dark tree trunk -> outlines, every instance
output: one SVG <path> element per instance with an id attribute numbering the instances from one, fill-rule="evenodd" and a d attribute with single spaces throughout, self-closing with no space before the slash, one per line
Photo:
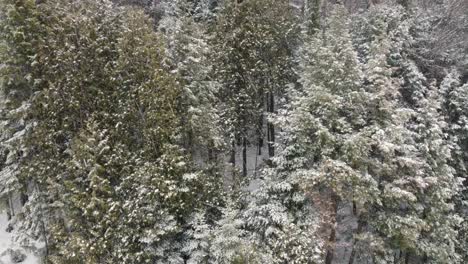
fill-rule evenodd
<path id="1" fill-rule="evenodd" d="M 49 255 L 49 243 L 47 234 L 48 232 L 46 226 L 45 219 L 44 221 L 45 213 L 43 207 L 39 207 L 40 212 L 39 219 L 40 231 L 43 238 L 45 244 L 44 261 L 45 264 L 49 263 L 48 259 Z M 34 182 L 34 188 L 37 193 L 41 194 L 41 192 L 39 186 L 37 182 Z M 41 203 L 45 203 L 44 202 L 42 198 L 40 194 L 39 198 Z M 65 224 L 64 223 L 65 230 L 69 233 L 68 229 L 67 229 Z"/>
<path id="2" fill-rule="evenodd" d="M 233 139 L 231 143 L 231 151 L 230 162 L 232 166 L 232 171 L 233 177 L 235 173 L 236 159 L 236 146 L 235 141 L 237 140 Z"/>
<path id="3" fill-rule="evenodd" d="M 188 134 L 188 138 L 187 147 L 190 151 L 192 154 L 194 150 L 193 145 L 193 133 L 192 129 L 189 129 Z"/>
<path id="4" fill-rule="evenodd" d="M 336 232 L 337 220 L 338 202 L 338 198 L 335 194 L 331 194 L 331 204 L 332 210 L 331 214 L 330 233 L 328 244 L 328 248 L 325 261 L 325 264 L 331 264 L 333 261 L 336 245 Z"/>
<path id="5" fill-rule="evenodd" d="M 261 98 L 259 108 L 258 108 L 260 112 L 258 123 L 257 134 L 258 132 L 258 155 L 262 155 L 262 150 L 264 142 L 263 128 L 264 122 L 263 124 L 264 114 L 264 94 L 262 90 L 260 93 L 260 97 L 258 98 Z"/>
<path id="6" fill-rule="evenodd" d="M 245 177 L 247 176 L 247 140 L 245 136 L 243 138 L 243 147 L 242 151 L 243 161 L 243 165 L 242 176 Z"/>
<path id="7" fill-rule="evenodd" d="M 43 219 L 40 220 L 40 225 L 41 231 L 45 245 L 45 249 L 44 256 L 45 263 L 48 263 L 49 248 L 49 244 L 46 231 L 46 227 Z"/>
<path id="8" fill-rule="evenodd" d="M 210 163 L 214 161 L 214 155 L 213 150 L 211 146 L 209 146 L 207 151 L 208 153 L 208 160 Z"/>
<path id="9" fill-rule="evenodd" d="M 24 206 L 28 200 L 28 195 L 22 192 L 21 195 L 21 202 L 22 206 Z"/>
<path id="10" fill-rule="evenodd" d="M 275 129 L 274 124 L 269 121 L 268 122 L 267 128 L 268 130 L 268 146 L 269 156 L 272 157 L 275 155 L 275 149 L 274 145 L 275 141 Z M 274 113 L 275 106 L 274 105 L 274 96 L 273 92 L 270 92 L 269 94 L 268 107 L 268 112 L 270 113 Z"/>
<path id="11" fill-rule="evenodd" d="M 257 153 L 258 155 L 262 155 L 263 141 L 263 137 L 259 136 L 258 141 L 258 149 Z"/>

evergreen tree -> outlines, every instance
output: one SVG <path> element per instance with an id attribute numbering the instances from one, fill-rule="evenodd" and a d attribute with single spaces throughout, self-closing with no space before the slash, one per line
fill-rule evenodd
<path id="1" fill-rule="evenodd" d="M 467 122 L 466 113 L 466 93 L 468 86 L 467 84 L 461 85 L 457 71 L 452 71 L 446 76 L 441 84 L 440 90 L 445 94 L 445 111 L 447 119 L 450 125 L 447 130 L 450 136 L 450 141 L 453 145 L 453 158 L 452 162 L 453 166 L 456 170 L 456 176 L 463 178 L 463 187 L 455 197 L 455 201 L 457 204 L 457 209 L 463 220 L 458 229 L 458 238 L 460 243 L 457 246 L 457 252 L 462 256 L 464 261 L 468 260 L 468 256 L 465 249 L 467 245 L 468 225 L 468 215 L 466 212 L 466 202 L 468 199 L 468 194 L 467 190 L 468 182 L 466 175 L 466 168 L 467 164 L 466 151 L 467 142 L 466 133 L 466 126 Z"/>
<path id="2" fill-rule="evenodd" d="M 235 166 L 235 161 L 237 145 L 242 145 L 242 175 L 247 176 L 247 162 L 246 153 L 248 145 L 253 145 L 252 138 L 256 137 L 258 150 L 260 155 L 264 144 L 265 134 L 267 139 L 269 157 L 274 156 L 275 130 L 273 124 L 268 122 L 266 134 L 264 130 L 265 112 L 271 113 L 275 112 L 276 96 L 284 92 L 285 85 L 293 81 L 295 77 L 292 71 L 293 62 L 291 58 L 293 48 L 297 39 L 297 24 L 291 8 L 287 2 L 274 0 L 262 1 L 255 0 L 240 2 L 226 1 L 219 14 L 213 37 L 215 73 L 222 86 L 218 94 L 218 99 L 221 104 L 221 117 L 226 128 L 226 136 L 231 148 L 231 163 Z"/>
<path id="3" fill-rule="evenodd" d="M 120 202 L 115 199 L 115 190 L 111 183 L 116 181 L 116 170 L 121 163 L 126 161 L 122 156 L 121 150 L 115 147 L 111 148 L 107 130 L 100 130 L 95 121 L 90 121 L 72 141 L 69 151 L 71 158 L 67 167 L 70 177 L 63 182 L 66 193 L 63 198 L 66 206 L 67 217 L 71 220 L 67 223 L 68 231 L 64 240 L 57 249 L 61 255 L 73 257 L 65 257 L 66 261 L 71 262 L 102 263 L 107 261 L 106 257 L 111 252 L 115 242 L 114 228 L 120 215 Z"/>
<path id="4" fill-rule="evenodd" d="M 334 256 L 338 207 L 342 201 L 347 202 L 354 201 L 364 206 L 375 199 L 376 183 L 365 171 L 365 160 L 369 147 L 363 130 L 366 120 L 365 112 L 366 92 L 360 88 L 361 76 L 357 56 L 353 48 L 348 30 L 349 23 L 345 17 L 345 10 L 341 7 L 336 7 L 325 24 L 324 34 L 316 34 L 305 44 L 300 79 L 302 90 L 291 93 L 290 103 L 277 119 L 282 129 L 280 151 L 273 161 L 273 167 L 266 172 L 267 186 L 259 195 L 247 213 L 247 219 L 252 219 L 247 224 L 265 240 L 267 245 L 276 245 L 271 249 L 279 263 L 285 262 L 303 263 L 320 262 L 321 246 L 325 244 L 327 251 L 325 262 L 330 264 Z M 326 220 L 320 224 L 327 230 L 325 235 L 321 234 L 322 243 L 317 242 L 312 246 L 313 237 L 289 239 L 289 234 L 312 233 L 318 237 L 317 228 L 315 224 L 314 207 L 319 208 L 320 217 Z M 322 208 L 316 201 L 317 197 L 324 199 Z"/>
<path id="5" fill-rule="evenodd" d="M 419 257 L 426 262 L 443 263 L 459 263 L 459 257 L 454 251 L 454 246 L 457 242 L 455 228 L 460 219 L 453 211 L 452 198 L 458 190 L 459 182 L 453 174 L 453 169 L 449 166 L 450 154 L 443 131 L 444 123 L 438 112 L 440 107 L 438 104 L 439 98 L 434 86 L 424 87 L 425 80 L 412 63 L 402 65 L 405 72 L 401 73 L 405 80 L 401 90 L 399 80 L 392 79 L 392 69 L 389 64 L 395 56 L 390 53 L 390 38 L 383 37 L 374 44 L 373 58 L 368 63 L 368 77 L 369 87 L 374 95 L 373 105 L 375 118 L 375 133 L 372 137 L 375 142 L 373 148 L 373 157 L 369 167 L 370 174 L 379 182 L 380 200 L 369 212 L 370 226 L 383 236 L 379 238 L 375 237 L 380 245 L 374 257 L 383 262 L 401 259 L 412 262 Z M 445 238 L 438 233 L 450 234 Z M 402 97 L 400 91 L 407 95 Z"/>
<path id="6" fill-rule="evenodd" d="M 185 148 L 190 152 L 198 163 L 202 162 L 211 163 L 216 161 L 216 155 L 224 146 L 220 124 L 219 115 L 216 99 L 216 94 L 219 89 L 219 83 L 213 76 L 213 68 L 210 62 L 210 52 L 212 48 L 209 42 L 210 36 L 207 31 L 207 26 L 212 15 L 209 4 L 203 1 L 193 3 L 189 1 L 176 1 L 171 4 L 166 17 L 162 19 L 159 28 L 165 38 L 167 56 L 174 73 L 178 75 L 178 80 L 182 86 L 181 117 L 182 134 Z"/>
<path id="7" fill-rule="evenodd" d="M 38 196 L 34 183 L 29 181 L 22 176 L 22 164 L 27 163 L 31 155 L 31 147 L 26 144 L 26 138 L 35 123 L 28 118 L 31 110 L 31 102 L 36 92 L 41 91 L 44 81 L 41 75 L 41 69 L 38 58 L 45 36 L 44 24 L 40 6 L 33 1 L 26 0 L 22 1 L 12 1 L 6 0 L 0 2 L 0 60 L 2 64 L 0 68 L 1 110 L 1 147 L 2 155 L 0 179 L 2 187 L 0 191 L 1 200 L 5 198 L 9 201 L 9 214 L 18 229 L 16 240 L 22 245 L 34 248 L 38 239 L 45 241 L 47 251 L 47 233 L 46 222 L 47 216 L 44 211 L 47 207 Z M 20 195 L 21 205 L 13 202 Z M 35 219 L 33 224 L 29 219 Z"/>
<path id="8" fill-rule="evenodd" d="M 43 11 L 48 23 L 46 44 L 39 62 L 42 66 L 41 77 L 48 80 L 46 86 L 33 100 L 33 118 L 37 123 L 27 142 L 34 154 L 23 167 L 26 182 L 37 182 L 37 188 L 45 195 L 42 200 L 49 205 L 52 218 L 48 222 L 50 229 L 50 260 L 54 262 L 101 263 L 125 261 L 131 263 L 169 259 L 183 259 L 180 249 L 169 247 L 175 243 L 181 245 L 181 238 L 187 226 L 185 219 L 196 209 L 207 211 L 206 205 L 193 206 L 192 202 L 208 200 L 193 195 L 212 197 L 220 190 L 216 178 L 209 176 L 202 182 L 198 177 L 187 176 L 191 166 L 185 159 L 183 151 L 178 147 L 181 115 L 178 111 L 180 86 L 163 65 L 164 53 L 160 36 L 153 31 L 151 21 L 141 12 L 128 9 L 116 9 L 108 2 L 80 2 L 69 5 L 59 1 L 47 3 Z M 159 236 L 149 240 L 147 236 L 156 233 L 158 227 L 167 226 L 170 230 L 161 241 Z M 152 186 L 157 193 L 161 188 L 162 196 L 134 192 L 143 189 Z M 156 214 L 157 204 L 162 204 L 163 218 L 152 218 L 148 213 Z M 149 207 L 139 204 L 142 197 Z M 164 250 L 170 250 L 172 255 L 166 255 Z M 180 207 L 180 203 L 185 203 L 187 207 Z M 140 225 L 139 220 L 147 221 Z M 172 229 L 173 223 L 178 228 Z"/>
<path id="9" fill-rule="evenodd" d="M 0 0 L 0 202 L 7 204 L 8 228 L 17 244 L 40 254 L 44 263 L 266 263 L 465 263 L 468 259 L 467 171 L 468 121 L 467 49 L 466 0 L 422 1 L 298 1 L 266 0 L 220 1 L 215 0 L 139 1 Z M 235 178 L 238 166 L 245 177 L 254 157 L 256 170 L 253 177 Z M 14 262 L 22 257 L 14 250 L 7 250 Z M 257 149 L 255 156 L 247 155 L 252 146 Z M 358 6 L 368 8 L 355 13 Z"/>

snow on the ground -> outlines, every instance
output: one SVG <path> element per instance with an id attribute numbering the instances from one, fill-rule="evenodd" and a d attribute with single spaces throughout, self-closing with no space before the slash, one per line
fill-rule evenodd
<path id="1" fill-rule="evenodd" d="M 13 264 L 9 254 L 7 254 L 7 249 L 19 250 L 26 255 L 26 259 L 22 262 L 19 263 L 24 264 L 40 264 L 40 259 L 31 252 L 28 252 L 20 247 L 20 246 L 14 243 L 13 240 L 12 234 L 6 231 L 8 223 L 6 212 L 0 212 L 0 264 Z"/>

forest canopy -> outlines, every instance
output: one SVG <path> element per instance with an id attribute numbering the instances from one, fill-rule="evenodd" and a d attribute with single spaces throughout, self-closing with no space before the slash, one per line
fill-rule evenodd
<path id="1" fill-rule="evenodd" d="M 468 263 L 468 0 L 153 0 L 0 0 L 0 216 L 0 263 L 32 262 L 61 264 L 152 263 L 298 263 L 313 264 L 394 263 Z"/>

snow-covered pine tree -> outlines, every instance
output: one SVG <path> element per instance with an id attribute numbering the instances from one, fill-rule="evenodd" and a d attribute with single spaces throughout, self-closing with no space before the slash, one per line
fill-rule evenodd
<path id="1" fill-rule="evenodd" d="M 114 47 L 120 28 L 118 15 L 107 1 L 94 2 L 86 1 L 71 4 L 58 0 L 39 4 L 46 37 L 44 37 L 40 52 L 36 59 L 40 69 L 40 79 L 44 80 L 41 89 L 35 96 L 31 104 L 30 118 L 34 121 L 35 126 L 27 136 L 26 144 L 30 150 L 27 161 L 22 166 L 22 174 L 31 186 L 37 200 L 31 202 L 31 213 L 35 207 L 42 208 L 42 215 L 47 217 L 47 221 L 42 221 L 32 215 L 27 215 L 32 225 L 40 223 L 48 229 L 48 251 L 45 257 L 49 261 L 60 263 L 64 261 L 82 261 L 85 255 L 83 252 L 89 249 L 95 241 L 91 238 L 87 241 L 80 241 L 81 253 L 62 250 L 69 241 L 69 234 L 73 233 L 75 238 L 87 238 L 86 231 L 72 221 L 79 220 L 71 217 L 81 210 L 86 212 L 86 208 L 77 208 L 78 203 L 85 204 L 86 200 L 79 191 L 85 192 L 86 184 L 81 185 L 75 181 L 83 178 L 84 168 L 80 173 L 70 164 L 73 159 L 70 151 L 72 143 L 87 125 L 91 117 L 96 118 L 104 127 L 112 122 L 109 113 L 115 110 L 115 101 L 111 96 L 115 90 L 110 74 L 113 65 L 109 62 L 116 54 Z M 98 254 L 98 248 L 89 259 L 89 263 L 99 263 L 104 256 Z M 105 209 L 101 208 L 100 217 L 104 214 Z M 65 183 L 75 183 L 71 186 Z"/>
<path id="2" fill-rule="evenodd" d="M 324 33 L 313 35 L 303 47 L 300 74 L 301 90 L 295 91 L 295 86 L 290 86 L 290 102 L 278 115 L 276 122 L 281 129 L 278 155 L 272 159 L 273 167 L 264 170 L 265 185 L 259 189 L 245 212 L 246 228 L 256 234 L 272 253 L 277 263 L 320 263 L 323 258 L 327 264 L 333 261 L 336 240 L 337 216 L 338 207 L 345 203 L 355 202 L 364 207 L 376 199 L 377 184 L 366 172 L 366 161 L 370 145 L 365 134 L 367 93 L 360 87 L 362 77 L 356 52 L 354 50 L 349 32 L 349 22 L 346 18 L 344 7 L 336 6 L 324 24 Z M 324 232 L 318 232 L 319 225 L 323 228 Z M 299 234 L 309 234 L 305 238 Z M 317 224 L 318 219 L 324 219 Z M 324 247 L 327 253 L 323 252 Z"/>
<path id="3" fill-rule="evenodd" d="M 256 232 L 251 232 L 245 229 L 246 219 L 242 217 L 242 211 L 238 203 L 230 201 L 223 212 L 223 216 L 217 223 L 217 227 L 210 232 L 210 254 L 209 263 L 275 263 L 275 259 L 269 246 L 265 244 L 263 240 L 258 239 Z"/>
<path id="4" fill-rule="evenodd" d="M 307 149 L 304 153 L 305 165 L 302 172 L 309 183 L 308 189 L 311 194 L 318 196 L 320 201 L 317 205 L 326 219 L 322 224 L 326 226 L 328 230 L 326 263 L 331 263 L 334 257 L 337 235 L 335 230 L 339 224 L 337 220 L 338 207 L 351 202 L 360 208 L 365 207 L 377 199 L 377 186 L 375 180 L 370 177 L 367 171 L 367 160 L 370 153 L 370 143 L 366 126 L 368 117 L 367 104 L 370 98 L 366 91 L 361 88 L 362 78 L 357 55 L 352 44 L 349 29 L 349 22 L 346 18 L 346 12 L 342 6 L 335 6 L 323 27 L 323 33 L 315 36 L 305 45 L 303 58 L 301 80 L 305 95 L 300 96 L 290 119 L 297 120 L 293 126 L 299 127 L 294 129 Z"/>
<path id="5" fill-rule="evenodd" d="M 129 27 L 123 31 L 116 48 L 121 55 L 117 61 L 117 72 L 121 79 L 122 97 L 128 99 L 120 103 L 120 112 L 124 113 L 118 123 L 117 135 L 130 150 L 133 156 L 129 169 L 125 171 L 117 188 L 119 196 L 126 198 L 122 205 L 123 213 L 119 227 L 119 238 L 116 246 L 118 258 L 125 263 L 158 262 L 167 263 L 183 263 L 184 260 L 197 258 L 203 249 L 187 250 L 187 244 L 198 240 L 193 231 L 204 226 L 193 218 L 211 217 L 212 210 L 223 203 L 220 197 L 222 190 L 220 178 L 216 173 L 206 173 L 196 168 L 188 157 L 180 139 L 183 129 L 181 119 L 185 112 L 179 106 L 185 100 L 182 96 L 184 87 L 177 80 L 177 75 L 169 74 L 164 65 L 165 54 L 160 35 L 152 31 L 151 23 L 139 12 L 126 16 L 124 22 Z M 128 136 L 128 131 L 132 131 L 133 135 Z"/>
<path id="6" fill-rule="evenodd" d="M 276 96 L 284 93 L 284 86 L 296 79 L 292 71 L 294 63 L 292 59 L 292 52 L 298 37 L 298 27 L 291 7 L 287 1 L 269 0 L 265 1 L 253 0 L 251 1 L 224 1 L 222 8 L 218 14 L 212 41 L 214 49 L 213 55 L 216 75 L 222 86 L 218 94 L 222 112 L 222 121 L 226 129 L 226 137 L 229 142 L 231 153 L 231 163 L 235 165 L 236 150 L 238 145 L 242 145 L 242 175 L 247 176 L 246 152 L 248 145 L 257 145 L 260 155 L 264 145 L 268 145 L 269 157 L 274 156 L 275 129 L 273 124 L 265 121 L 265 112 L 272 113 L 276 110 Z"/>
<path id="7" fill-rule="evenodd" d="M 421 217 L 427 223 L 426 232 L 421 235 L 419 243 L 419 249 L 426 263 L 456 263 L 461 261 L 455 250 L 458 243 L 457 230 L 461 220 L 454 209 L 454 202 L 453 198 L 461 192 L 461 180 L 451 165 L 454 157 L 451 151 L 452 146 L 446 133 L 448 126 L 441 114 L 442 106 L 441 94 L 438 90 L 435 83 L 430 83 L 420 72 L 415 64 L 410 61 L 404 64 L 404 71 L 401 75 L 405 80 L 403 87 L 411 98 L 412 103 L 410 107 L 414 109 L 414 115 L 408 125 L 415 134 L 415 145 L 424 161 L 423 170 L 423 178 L 416 177 L 413 183 L 423 190 L 419 190 L 424 194 L 417 195 L 419 201 L 417 206 L 423 206 L 417 210 L 425 210 Z"/>
<path id="8" fill-rule="evenodd" d="M 379 200 L 372 206 L 361 208 L 360 221 L 363 226 L 361 233 L 356 236 L 358 247 L 361 251 L 356 259 L 372 259 L 378 263 L 392 260 L 394 253 L 384 245 L 387 240 L 397 239 L 396 245 L 402 244 L 407 245 L 411 242 L 414 248 L 416 242 L 418 222 L 407 219 L 399 216 L 400 204 L 407 204 L 413 200 L 414 195 L 405 189 L 405 185 L 397 185 L 400 180 L 418 170 L 419 161 L 416 157 L 416 150 L 411 145 L 412 135 L 405 127 L 405 123 L 409 118 L 409 109 L 404 109 L 397 103 L 400 98 L 399 89 L 399 84 L 391 78 L 391 69 L 387 63 L 389 48 L 389 42 L 384 35 L 375 39 L 371 44 L 369 52 L 369 60 L 366 66 L 365 73 L 368 90 L 371 96 L 369 102 L 369 137 L 372 141 L 368 166 L 368 173 L 378 183 L 379 193 Z M 375 228 L 377 234 L 372 233 Z M 384 234 L 381 238 L 380 233 Z"/>
<path id="9" fill-rule="evenodd" d="M 466 251 L 468 236 L 468 186 L 468 177 L 466 177 L 466 171 L 468 158 L 466 154 L 468 143 L 467 133 L 468 119 L 467 115 L 468 113 L 467 105 L 468 101 L 467 95 L 468 89 L 468 84 L 461 85 L 460 80 L 460 76 L 456 70 L 452 70 L 443 80 L 440 86 L 440 90 L 444 93 L 445 111 L 447 121 L 449 124 L 447 131 L 450 137 L 450 141 L 453 145 L 452 165 L 456 170 L 456 175 L 464 180 L 463 187 L 455 198 L 458 212 L 463 219 L 463 223 L 461 223 L 458 229 L 458 235 L 459 243 L 457 246 L 458 253 L 462 256 L 464 261 L 468 260 L 468 255 Z"/>
<path id="10" fill-rule="evenodd" d="M 90 120 L 86 125 L 72 141 L 68 153 L 71 157 L 67 165 L 67 172 L 69 176 L 63 183 L 66 194 L 64 194 L 64 203 L 66 207 L 67 231 L 66 236 L 57 249 L 64 258 L 57 257 L 55 261 L 98 263 L 107 262 L 115 243 L 115 227 L 120 216 L 120 201 L 115 198 L 115 189 L 111 184 L 117 180 L 119 165 L 127 160 L 115 160 L 122 156 L 117 147 L 113 146 L 109 139 L 108 131 L 100 128 L 96 121 Z"/>
<path id="11" fill-rule="evenodd" d="M 207 29 L 210 18 L 213 14 L 210 9 L 210 4 L 206 1 L 195 2 L 184 0 L 166 3 L 166 15 L 161 21 L 158 27 L 165 39 L 167 58 L 182 87 L 183 98 L 180 102 L 182 133 L 185 148 L 190 152 L 197 163 L 216 163 L 217 154 L 224 145 L 217 106 L 216 94 L 219 89 L 219 82 L 213 78 L 213 67 L 209 58 L 212 48 L 209 43 L 210 36 Z"/>
<path id="12" fill-rule="evenodd" d="M 37 190 L 33 181 L 24 175 L 21 165 L 28 162 L 31 155 L 31 149 L 25 141 L 34 123 L 29 117 L 31 110 L 31 102 L 36 92 L 40 90 L 44 82 L 40 73 L 41 69 L 38 59 L 45 35 L 45 31 L 42 19 L 41 8 L 35 1 L 28 0 L 16 1 L 5 0 L 0 2 L 0 58 L 1 64 L 0 68 L 1 110 L 1 133 L 0 140 L 2 156 L 0 178 L 1 184 L 0 197 L 8 201 L 10 211 L 9 215 L 13 218 L 11 223 L 16 235 L 15 240 L 23 246 L 33 248 L 41 245 L 36 243 L 39 239 L 46 242 L 45 246 L 47 252 L 47 235 L 48 231 L 46 227 L 47 215 L 44 210 L 48 210 L 43 200 L 39 198 L 41 192 Z"/>
<path id="13" fill-rule="evenodd" d="M 456 263 L 460 261 L 454 249 L 460 242 L 457 237 L 457 230 L 461 220 L 454 209 L 454 196 L 460 192 L 460 177 L 453 166 L 453 150 L 455 146 L 451 141 L 447 133 L 449 126 L 444 115 L 444 95 L 448 92 L 437 89 L 435 76 L 428 75 L 430 79 L 425 77 L 413 60 L 413 50 L 417 39 L 413 35 L 415 34 L 414 19 L 403 16 L 403 20 L 390 33 L 391 48 L 388 63 L 393 67 L 394 75 L 399 77 L 401 81 L 400 92 L 402 96 L 402 105 L 412 110 L 406 126 L 413 133 L 414 146 L 418 152 L 418 156 L 421 160 L 421 166 L 417 176 L 413 176 L 413 180 L 416 190 L 412 190 L 418 200 L 416 210 L 424 210 L 424 213 L 418 212 L 420 218 L 426 221 L 426 232 L 421 232 L 420 241 L 425 243 L 418 243 L 417 255 L 426 262 L 443 263 L 447 262 Z"/>
<path id="14" fill-rule="evenodd" d="M 440 114 L 440 94 L 426 80 L 411 61 L 405 60 L 405 54 L 398 41 L 392 42 L 400 32 L 390 31 L 390 36 L 384 33 L 373 41 L 370 51 L 370 59 L 366 66 L 367 86 L 372 95 L 370 115 L 373 145 L 368 170 L 370 175 L 379 183 L 380 201 L 369 207 L 364 222 L 370 226 L 363 235 L 361 242 L 366 242 L 365 248 L 370 257 L 380 262 L 391 261 L 413 261 L 422 260 L 429 263 L 457 263 L 461 260 L 455 252 L 457 241 L 455 227 L 460 220 L 453 210 L 452 198 L 458 191 L 459 183 L 449 162 L 451 157 L 449 146 L 445 143 L 446 137 L 443 131 L 444 121 Z M 402 76 L 403 82 L 393 76 Z"/>

